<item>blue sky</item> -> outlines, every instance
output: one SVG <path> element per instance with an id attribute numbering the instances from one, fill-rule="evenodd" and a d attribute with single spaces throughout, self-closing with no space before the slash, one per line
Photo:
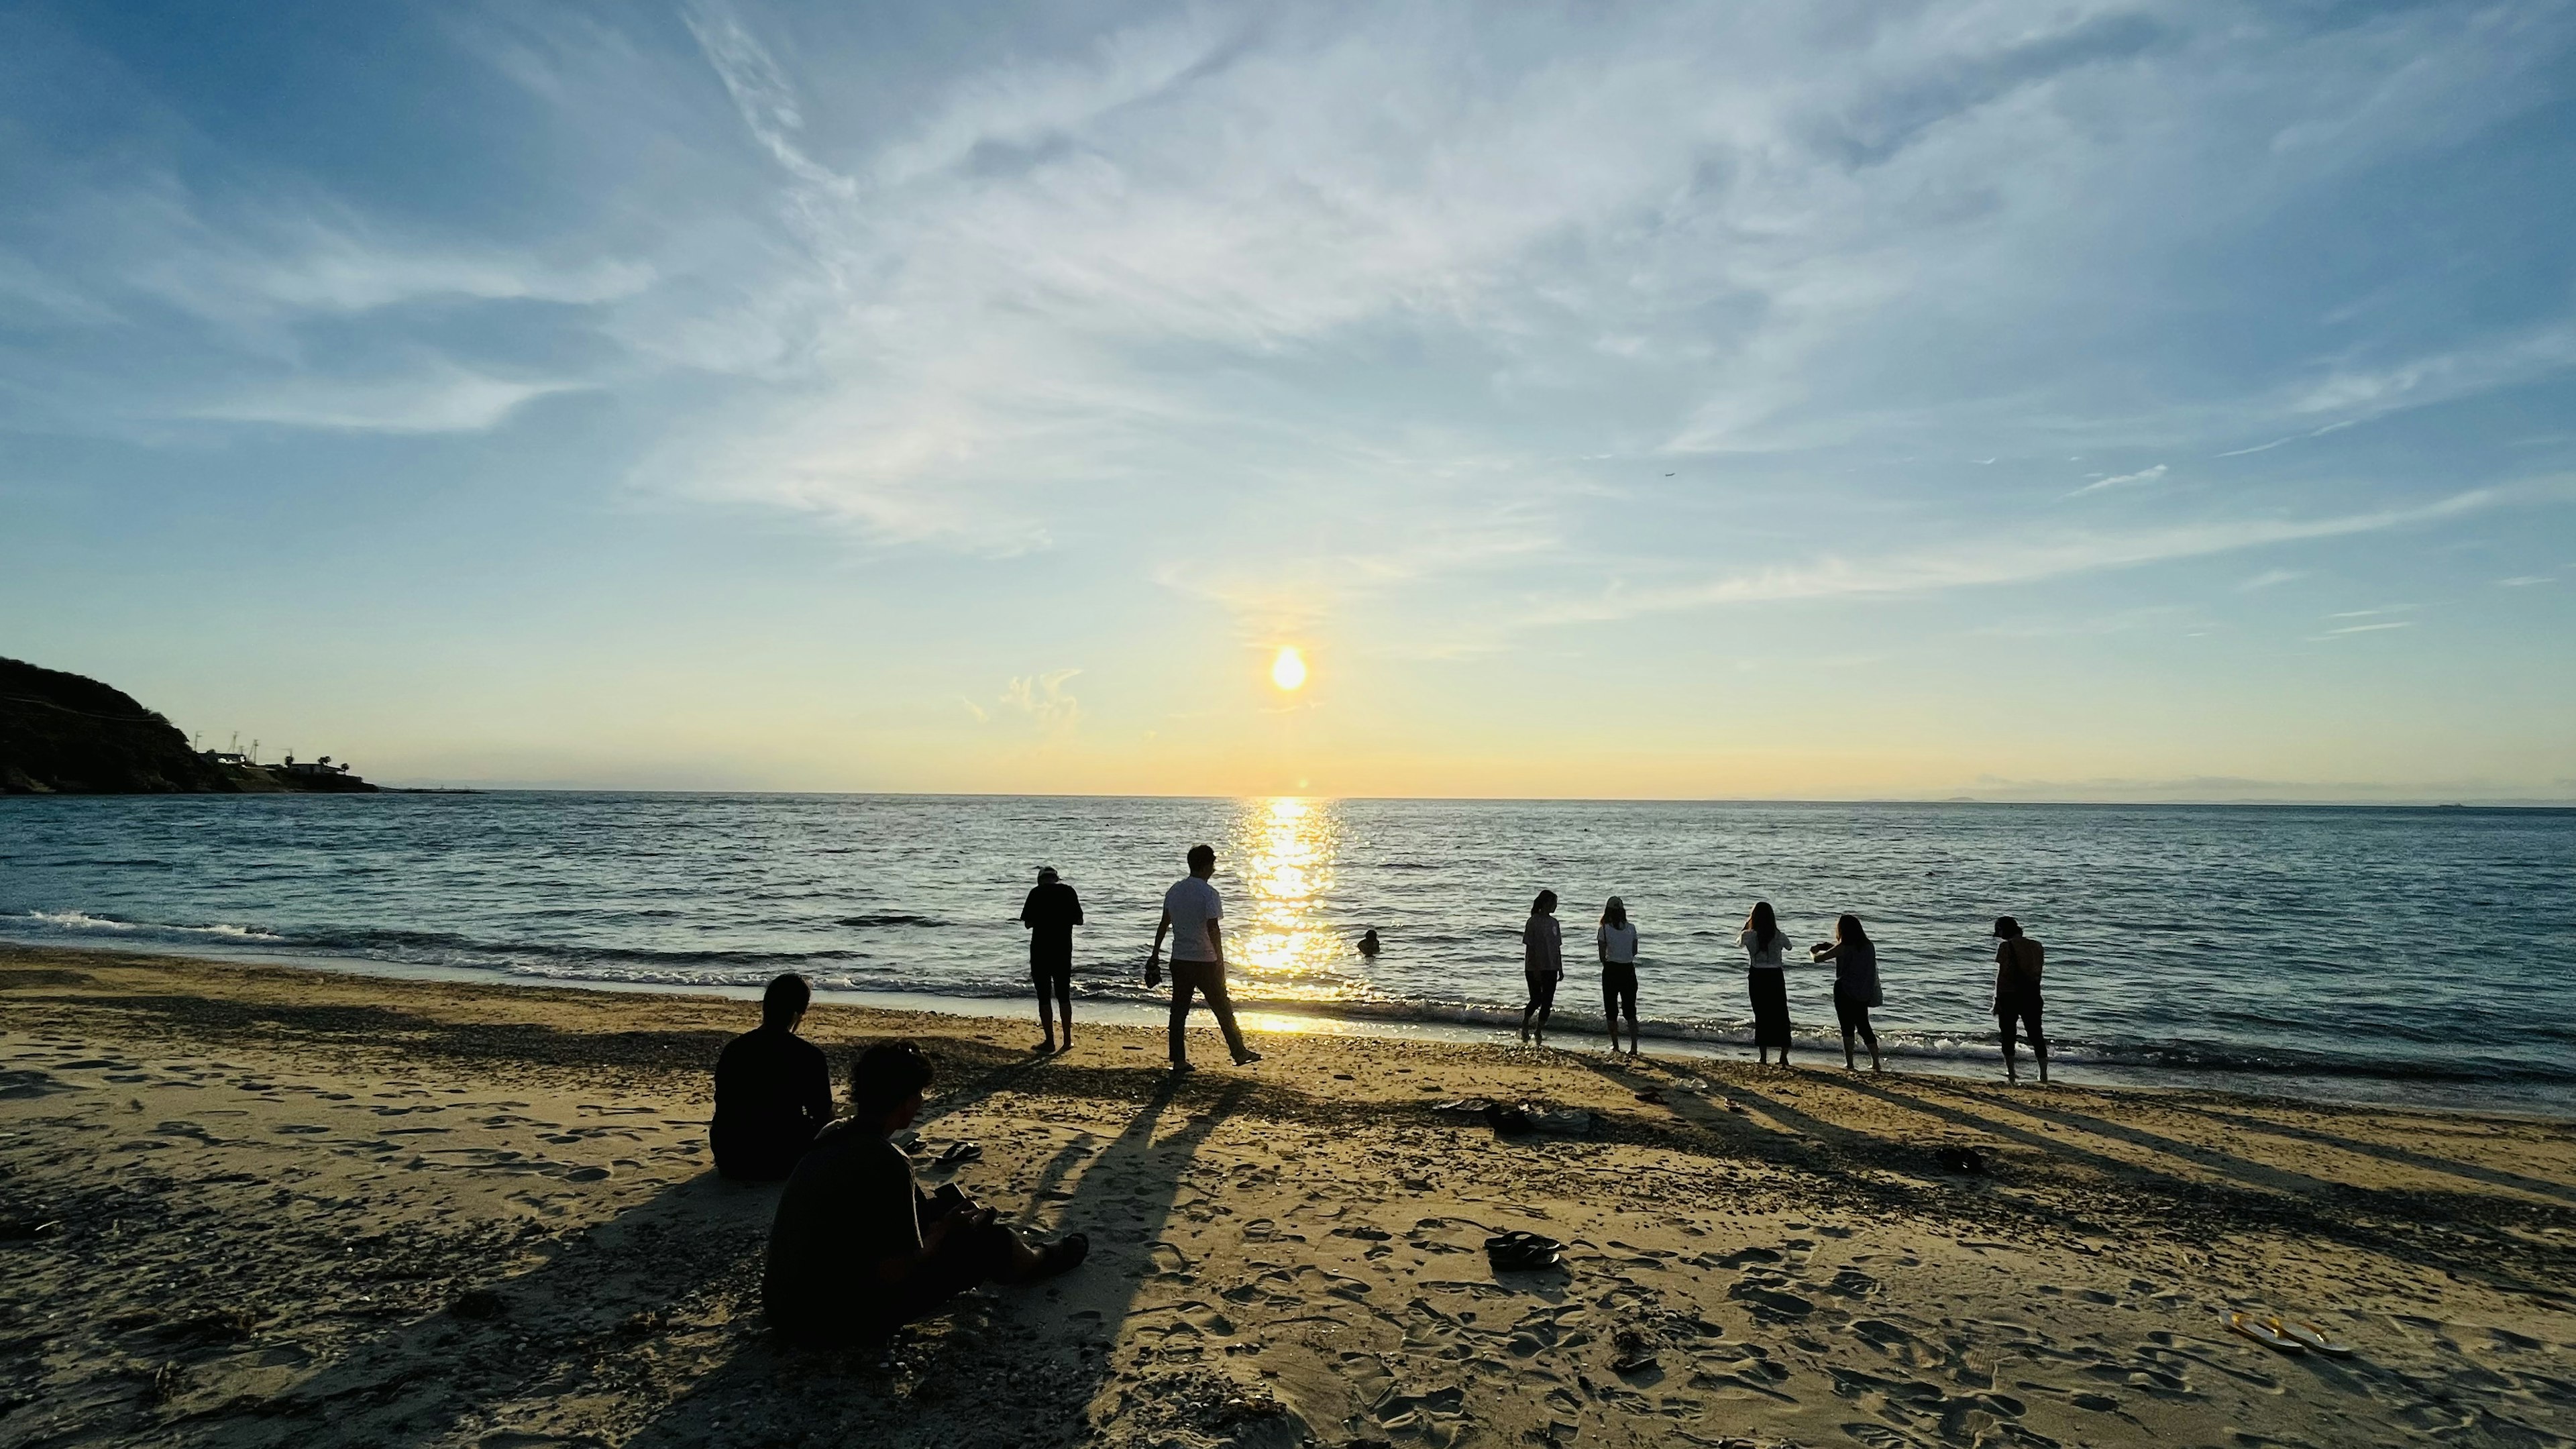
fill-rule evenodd
<path id="1" fill-rule="evenodd" d="M 1534 795 L 2576 799 L 2576 8 L 2566 5 L 799 6 L 709 2 L 676 6 L 8 6 L 0 35 L 0 652 L 108 678 L 196 731 L 347 757 L 386 780 L 747 788 Z M 1267 681 L 1280 646 L 1314 665 L 1294 695 Z"/>

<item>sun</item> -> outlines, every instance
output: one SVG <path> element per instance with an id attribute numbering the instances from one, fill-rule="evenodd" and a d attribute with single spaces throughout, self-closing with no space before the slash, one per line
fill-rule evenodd
<path id="1" fill-rule="evenodd" d="M 1276 656 L 1270 670 L 1272 680 L 1282 690 L 1296 690 L 1307 680 L 1308 669 L 1300 651 L 1294 647 L 1282 647 Z"/>

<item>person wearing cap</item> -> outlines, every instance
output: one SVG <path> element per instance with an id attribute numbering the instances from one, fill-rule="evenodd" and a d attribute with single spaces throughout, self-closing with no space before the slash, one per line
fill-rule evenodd
<path id="1" fill-rule="evenodd" d="M 1039 868 L 1036 886 L 1028 893 L 1019 920 L 1030 933 L 1030 964 L 1044 1040 L 1033 1049 L 1044 1054 L 1070 1049 L 1072 1042 L 1071 980 L 1073 928 L 1085 923 L 1078 895 L 1050 865 Z M 1050 1009 L 1050 994 L 1063 1023 L 1063 1038 L 1059 1048 Z"/>
<path id="2" fill-rule="evenodd" d="M 1998 943 L 1995 958 L 1998 968 L 1994 1008 L 1998 1023 L 2008 1080 L 2017 1081 L 2016 1024 L 2026 1031 L 2037 1065 L 2040 1084 L 2048 1083 L 2047 1047 L 2042 1028 L 2042 981 L 2044 950 L 2039 942 L 2027 936 L 2012 916 L 2003 916 L 1996 919 L 1991 933 Z"/>
<path id="3" fill-rule="evenodd" d="M 1638 980 L 1636 970 L 1638 932 L 1628 917 L 1622 899 L 1614 895 L 1607 900 L 1596 935 L 1601 965 L 1605 1016 L 1613 1055 L 1619 1051 L 1619 1018 L 1623 1010 L 1627 1021 L 1631 1056 L 1641 1054 L 1637 1009 Z"/>

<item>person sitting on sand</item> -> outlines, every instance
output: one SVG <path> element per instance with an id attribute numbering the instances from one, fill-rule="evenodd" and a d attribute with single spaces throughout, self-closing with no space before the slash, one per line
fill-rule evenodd
<path id="1" fill-rule="evenodd" d="M 874 1043 L 852 1067 L 849 1091 L 852 1114 L 823 1133 L 799 1163 L 781 1196 L 769 1242 L 762 1288 L 764 1308 L 774 1329 L 795 1342 L 848 1345 L 878 1342 L 897 1327 L 938 1311 L 948 1300 L 983 1282 L 1022 1283 L 1068 1271 L 1087 1257 L 1088 1239 L 1078 1232 L 1040 1249 L 952 1187 L 927 1197 L 914 1186 L 909 1158 L 890 1138 L 914 1122 L 934 1073 L 930 1060 L 909 1040 Z"/>
<path id="2" fill-rule="evenodd" d="M 1026 897 L 1019 920 L 1030 932 L 1030 959 L 1044 1041 L 1035 1049 L 1049 1054 L 1058 1050 L 1050 1005 L 1051 994 L 1063 1021 L 1063 1051 L 1072 1047 L 1071 985 L 1073 929 L 1085 922 L 1076 890 L 1061 881 L 1057 871 L 1049 865 L 1038 870 L 1037 883 Z"/>
<path id="3" fill-rule="evenodd" d="M 1221 898 L 1210 880 L 1216 864 L 1213 846 L 1198 844 L 1187 853 L 1189 874 L 1167 890 L 1163 911 L 1145 969 L 1149 989 L 1159 982 L 1159 956 L 1167 933 L 1172 943 L 1173 996 L 1168 1025 L 1168 1047 L 1172 1071 L 1177 1074 L 1193 1071 L 1186 1054 L 1186 1025 L 1193 991 L 1203 994 L 1223 1034 L 1237 1067 L 1263 1060 L 1261 1054 L 1248 1048 L 1237 1024 L 1226 988 L 1221 926 Z"/>
<path id="4" fill-rule="evenodd" d="M 1373 927 L 1366 930 L 1357 947 L 1360 954 L 1372 959 L 1378 956 L 1383 949 L 1378 932 Z"/>
<path id="5" fill-rule="evenodd" d="M 1748 957 L 1748 990 L 1754 1017 L 1757 1048 L 1762 1064 L 1769 1065 L 1771 1049 L 1778 1048 L 1780 1065 L 1789 1065 L 1791 1024 L 1786 1001 L 1783 954 L 1790 940 L 1778 927 L 1773 907 L 1766 901 L 1756 902 L 1738 938 Z"/>
<path id="6" fill-rule="evenodd" d="M 715 1102 L 710 1141 L 719 1174 L 736 1180 L 774 1181 L 786 1178 L 833 1112 L 829 1066 L 822 1049 L 794 1034 L 810 1005 L 811 987 L 804 977 L 790 973 L 772 979 L 763 996 L 763 1025 L 732 1040 L 721 1050 L 715 1071 Z"/>
<path id="7" fill-rule="evenodd" d="M 1560 926 L 1554 917 L 1559 897 L 1551 890 L 1541 890 L 1535 899 L 1530 917 L 1522 933 L 1525 949 L 1524 965 L 1528 996 L 1521 1025 L 1521 1043 L 1544 1045 L 1544 1032 L 1552 1007 L 1557 986 L 1563 975 Z"/>
<path id="8" fill-rule="evenodd" d="M 2048 1082 L 2047 1044 L 2043 1035 L 2041 985 L 2045 954 L 2041 943 L 2025 935 L 2013 916 L 2003 916 L 1996 919 L 1991 935 L 1999 941 L 1995 957 L 1998 969 L 1994 1004 L 2008 1080 L 2018 1081 L 2015 1048 L 2016 1021 L 2027 1033 L 2042 1085 Z"/>
<path id="9" fill-rule="evenodd" d="M 1847 1070 L 1856 1070 L 1855 1035 L 1867 1043 L 1874 1073 L 1883 1071 L 1877 1040 L 1868 1013 L 1881 999 L 1875 949 L 1857 916 L 1845 913 L 1838 918 L 1832 941 L 1812 946 L 1811 955 L 1816 962 L 1833 961 L 1838 969 L 1833 988 L 1833 1001 L 1844 1044 Z"/>
<path id="10" fill-rule="evenodd" d="M 1636 966 L 1639 933 L 1628 918 L 1622 899 L 1614 895 L 1607 900 L 1596 934 L 1602 970 L 1603 998 L 1612 1054 L 1619 1051 L 1619 1017 L 1624 1008 L 1632 1057 L 1641 1053 L 1637 1011 L 1638 984 Z"/>

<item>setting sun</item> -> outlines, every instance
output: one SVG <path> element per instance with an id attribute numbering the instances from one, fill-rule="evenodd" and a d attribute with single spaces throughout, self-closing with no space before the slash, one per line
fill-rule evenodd
<path id="1" fill-rule="evenodd" d="M 1303 684 L 1307 677 L 1307 667 L 1299 650 L 1293 647 L 1282 647 L 1278 653 L 1271 668 L 1271 677 L 1276 685 L 1283 690 L 1295 690 Z"/>

